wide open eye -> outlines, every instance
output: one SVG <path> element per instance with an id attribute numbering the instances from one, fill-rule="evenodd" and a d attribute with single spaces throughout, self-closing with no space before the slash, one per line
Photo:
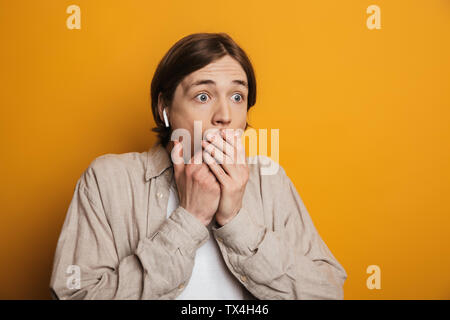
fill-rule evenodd
<path id="1" fill-rule="evenodd" d="M 201 93 L 199 94 L 195 97 L 199 102 L 203 103 L 207 102 L 208 97 L 209 98 L 207 94 L 205 93 Z"/>
<path id="2" fill-rule="evenodd" d="M 244 99 L 242 95 L 238 93 L 234 94 L 232 97 L 233 101 L 239 103 L 243 101 Z"/>

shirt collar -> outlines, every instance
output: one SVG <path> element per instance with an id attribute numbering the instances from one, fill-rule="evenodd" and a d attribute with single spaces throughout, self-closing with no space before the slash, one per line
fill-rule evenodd
<path id="1" fill-rule="evenodd" d="M 147 153 L 147 159 L 145 173 L 145 180 L 148 181 L 152 178 L 158 176 L 164 172 L 168 168 L 172 166 L 172 163 L 168 151 L 158 142 L 150 148 Z"/>

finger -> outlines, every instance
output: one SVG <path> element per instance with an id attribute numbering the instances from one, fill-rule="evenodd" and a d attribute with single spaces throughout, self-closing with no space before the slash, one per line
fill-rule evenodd
<path id="1" fill-rule="evenodd" d="M 183 149 L 182 145 L 179 141 L 174 141 L 174 146 L 171 152 L 171 158 L 173 163 L 175 176 L 176 175 L 177 177 L 184 169 Z"/>
<path id="2" fill-rule="evenodd" d="M 232 159 L 234 159 L 235 151 L 233 145 L 230 144 L 223 138 L 221 133 L 217 133 L 219 134 L 208 134 L 206 135 L 206 139 L 220 150 L 226 155 L 230 157 Z"/>
<path id="3" fill-rule="evenodd" d="M 233 160 L 216 147 L 215 145 L 203 140 L 202 142 L 202 146 L 203 146 L 205 151 L 209 153 L 218 163 L 224 165 L 233 163 Z"/>
<path id="4" fill-rule="evenodd" d="M 229 177 L 233 177 L 235 174 L 232 172 L 235 171 L 235 164 L 234 160 L 230 158 L 226 155 L 224 154 L 212 144 L 209 143 L 205 141 L 203 142 L 204 150 L 210 154 L 210 156 L 216 160 L 217 164 L 221 166 L 224 171 Z"/>
<path id="5" fill-rule="evenodd" d="M 225 185 L 228 181 L 229 177 L 223 169 L 216 161 L 208 152 L 204 151 L 203 154 L 203 159 L 217 179 L 218 181 L 221 185 Z"/>

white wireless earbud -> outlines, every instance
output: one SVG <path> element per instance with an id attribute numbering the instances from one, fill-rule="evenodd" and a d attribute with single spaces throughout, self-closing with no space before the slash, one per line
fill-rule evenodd
<path id="1" fill-rule="evenodd" d="M 167 116 L 165 109 L 163 109 L 163 115 L 166 128 L 167 127 L 168 127 L 170 126 Z"/>

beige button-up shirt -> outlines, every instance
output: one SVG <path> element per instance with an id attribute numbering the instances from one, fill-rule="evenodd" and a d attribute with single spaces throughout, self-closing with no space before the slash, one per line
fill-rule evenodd
<path id="1" fill-rule="evenodd" d="M 120 154 L 105 154 L 94 159 L 78 180 L 57 244 L 50 285 L 52 297 L 60 299 L 173 299 L 177 297 L 189 281 L 193 268 L 196 250 L 211 237 L 207 228 L 193 215 L 180 206 L 167 219 L 166 212 L 170 185 L 174 183 L 172 162 L 168 153 L 161 145 L 157 144 L 144 153 L 132 152 Z M 258 156 L 254 164 L 250 164 L 250 177 L 246 187 L 242 208 L 232 220 L 220 228 L 212 227 L 213 233 L 227 267 L 243 286 L 251 298 L 260 299 L 343 299 L 343 285 L 348 275 L 320 237 L 297 191 L 281 166 L 275 175 L 261 175 L 262 157 Z"/>

